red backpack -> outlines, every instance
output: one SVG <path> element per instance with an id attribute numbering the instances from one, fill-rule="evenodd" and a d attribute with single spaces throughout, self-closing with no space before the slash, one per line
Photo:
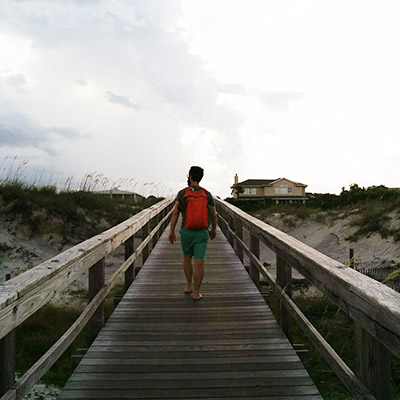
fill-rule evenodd
<path id="1" fill-rule="evenodd" d="M 199 230 L 200 229 L 208 228 L 208 200 L 207 195 L 205 189 L 193 190 L 188 186 L 185 190 L 184 198 L 186 199 L 186 220 L 185 227 L 189 229 Z"/>

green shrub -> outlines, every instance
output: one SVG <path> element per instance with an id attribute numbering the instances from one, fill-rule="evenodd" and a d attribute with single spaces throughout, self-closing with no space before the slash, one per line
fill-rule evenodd
<path id="1" fill-rule="evenodd" d="M 64 235 L 68 235 L 71 230 L 73 225 L 80 225 L 82 232 L 87 232 L 87 238 L 100 232 L 98 222 L 105 218 L 111 227 L 125 220 L 140 211 L 141 207 L 134 206 L 128 201 L 118 200 L 88 192 L 57 192 L 55 186 L 45 186 L 41 187 L 31 186 L 16 182 L 10 183 L 4 183 L 0 185 L 0 195 L 2 198 L 2 205 L 7 212 L 12 214 L 21 216 L 25 224 L 29 224 L 33 235 L 37 233 L 41 224 L 46 223 L 46 217 L 57 217 L 63 219 L 65 226 L 65 230 Z M 152 201 L 155 202 L 160 201 L 157 199 Z"/>
<path id="2" fill-rule="evenodd" d="M 383 205 L 376 202 L 367 207 L 360 209 L 359 215 L 352 221 L 351 226 L 355 227 L 357 228 L 356 232 L 351 235 L 347 239 L 351 241 L 357 241 L 360 237 L 364 236 L 368 237 L 373 233 L 379 233 L 382 238 L 386 238 L 394 233 L 389 226 L 390 218 L 387 214 L 391 211 L 392 207 L 384 204 Z"/>
<path id="3" fill-rule="evenodd" d="M 272 200 L 270 199 L 265 198 L 257 200 L 241 199 L 237 199 L 229 198 L 225 200 L 235 206 L 241 209 L 246 212 L 256 212 L 263 209 L 267 207 L 271 207 L 274 204 Z"/>

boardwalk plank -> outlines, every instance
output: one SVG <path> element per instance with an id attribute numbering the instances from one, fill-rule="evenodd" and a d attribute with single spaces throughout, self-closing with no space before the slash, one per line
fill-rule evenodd
<path id="1" fill-rule="evenodd" d="M 204 299 L 195 303 L 189 295 L 183 293 L 185 281 L 181 265 L 182 257 L 179 245 L 172 246 L 167 243 L 167 237 L 165 232 L 130 288 L 78 366 L 60 395 L 59 399 L 235 399 L 316 400 L 321 398 L 316 388 L 287 339 L 280 329 L 272 313 L 223 235 L 219 232 L 218 239 L 210 243 L 206 263 L 206 272 L 202 288 Z"/>

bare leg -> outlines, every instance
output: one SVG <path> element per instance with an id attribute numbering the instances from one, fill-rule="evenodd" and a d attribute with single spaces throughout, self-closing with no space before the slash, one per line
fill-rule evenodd
<path id="1" fill-rule="evenodd" d="M 185 288 L 185 292 L 187 293 L 191 293 L 192 291 L 192 278 L 193 274 L 192 269 L 192 257 L 188 256 L 185 256 L 183 260 L 183 266 L 185 275 L 187 282 L 187 287 Z"/>
<path id="2" fill-rule="evenodd" d="M 198 300 L 202 297 L 202 296 L 199 291 L 200 291 L 200 287 L 203 279 L 204 273 L 204 260 L 199 259 L 195 259 L 194 281 L 193 294 L 193 299 Z"/>

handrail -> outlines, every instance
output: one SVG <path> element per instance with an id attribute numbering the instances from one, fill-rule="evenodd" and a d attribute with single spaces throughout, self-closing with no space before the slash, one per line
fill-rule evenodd
<path id="1" fill-rule="evenodd" d="M 156 220 L 156 225 L 135 250 L 131 249 L 126 256 L 126 260 L 103 286 L 98 290 L 80 316 L 55 344 L 2 396 L 0 400 L 21 399 L 30 389 L 58 359 L 95 315 L 104 300 L 123 273 L 132 268 L 137 257 L 144 252 L 151 242 L 155 244 L 161 229 L 165 228 L 167 222 L 172 212 L 173 198 L 162 201 L 103 233 L 92 238 L 78 245 L 1 285 L 4 290 L 0 306 L 0 332 L 3 337 L 49 301 L 56 293 L 66 287 L 88 269 L 101 261 L 105 255 L 109 254 L 123 243 L 127 243 L 140 229 L 144 230 L 151 220 Z M 10 325 L 11 315 L 15 318 Z"/>
<path id="2" fill-rule="evenodd" d="M 173 199 L 166 199 L 144 210 L 116 226 L 77 245 L 6 282 L 0 284 L 0 338 L 2 338 L 53 298 L 55 294 L 68 286 L 84 272 L 97 262 L 113 251 L 136 233 L 147 223 L 173 202 Z"/>
<path id="3" fill-rule="evenodd" d="M 251 264 L 265 277 L 277 295 L 283 296 L 282 303 L 290 314 L 299 324 L 317 347 L 328 349 L 319 339 L 315 340 L 315 332 L 311 332 L 311 324 L 304 326 L 303 314 L 298 314 L 295 305 L 279 284 L 272 277 L 264 267 L 259 259 L 245 244 L 242 239 L 242 228 L 245 227 L 250 233 L 251 241 L 261 241 L 275 252 L 279 261 L 289 268 L 293 267 L 356 321 L 357 325 L 365 329 L 379 343 L 389 350 L 398 357 L 400 356 L 400 294 L 388 287 L 326 256 L 296 239 L 274 228 L 234 206 L 220 199 L 216 199 L 219 220 L 231 243 L 249 256 Z M 355 398 L 368 399 L 366 392 L 362 394 L 364 383 L 369 389 L 368 381 L 361 384 L 355 380 L 352 371 L 338 367 L 340 358 L 336 355 L 330 363 L 332 367 Z M 325 351 L 326 360 L 329 362 L 330 355 Z M 240 234 L 236 234 L 236 229 Z"/>

